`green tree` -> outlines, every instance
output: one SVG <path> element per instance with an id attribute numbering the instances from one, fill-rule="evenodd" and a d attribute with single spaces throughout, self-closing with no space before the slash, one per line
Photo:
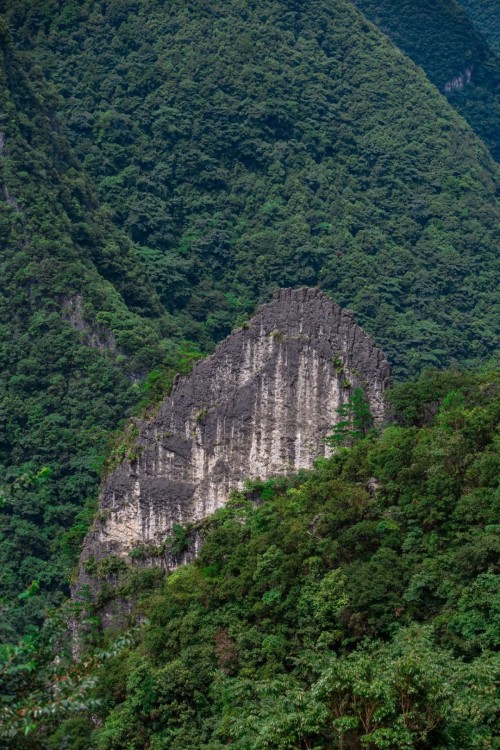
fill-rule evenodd
<path id="1" fill-rule="evenodd" d="M 347 401 L 340 405 L 336 411 L 338 415 L 339 419 L 333 426 L 332 433 L 325 438 L 325 443 L 330 446 L 335 448 L 352 446 L 359 440 L 367 435 L 373 424 L 373 418 L 370 411 L 370 406 L 363 389 L 359 387 L 356 387 Z"/>

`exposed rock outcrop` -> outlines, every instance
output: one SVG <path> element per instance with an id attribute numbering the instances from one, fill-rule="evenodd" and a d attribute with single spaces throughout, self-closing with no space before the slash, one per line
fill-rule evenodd
<path id="1" fill-rule="evenodd" d="M 82 295 L 74 295 L 63 300 L 62 305 L 62 318 L 71 325 L 71 327 L 82 334 L 82 338 L 85 344 L 100 351 L 108 351 L 113 353 L 117 352 L 116 340 L 114 334 L 103 326 L 95 324 L 91 325 L 85 317 L 84 306 L 84 301 Z"/>
<path id="2" fill-rule="evenodd" d="M 263 305 L 247 325 L 231 334 L 210 357 L 200 362 L 189 376 L 179 379 L 153 420 L 138 424 L 134 461 L 124 461 L 105 481 L 100 500 L 99 519 L 85 541 L 79 585 L 92 582 L 89 562 L 111 555 L 130 561 L 129 552 L 142 545 L 161 545 L 175 523 L 183 524 L 203 519 L 225 503 L 231 490 L 248 478 L 266 478 L 313 466 L 313 460 L 329 451 L 322 441 L 337 418 L 336 410 L 358 384 L 364 388 L 376 421 L 383 421 L 386 409 L 384 394 L 390 382 L 390 368 L 382 352 L 355 322 L 351 313 L 340 308 L 317 289 L 280 290 L 269 304 Z M 167 556 L 155 561 L 168 567 Z"/>
<path id="3" fill-rule="evenodd" d="M 471 65 L 464 70 L 464 72 L 454 77 L 445 84 L 443 88 L 444 92 L 449 93 L 455 90 L 461 90 L 472 81 L 473 66 Z"/>

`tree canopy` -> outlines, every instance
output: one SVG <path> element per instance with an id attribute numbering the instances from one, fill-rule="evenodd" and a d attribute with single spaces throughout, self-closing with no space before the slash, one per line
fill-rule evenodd
<path id="1" fill-rule="evenodd" d="M 378 433 L 373 430 L 329 459 L 322 459 L 314 470 L 265 482 L 253 481 L 203 525 L 204 543 L 197 561 L 165 576 L 159 568 L 141 568 L 133 556 L 129 565 L 114 566 L 106 597 L 136 601 L 132 623 L 143 623 L 138 629 L 125 628 L 128 640 L 109 631 L 99 642 L 97 612 L 93 613 L 94 628 L 85 627 L 87 646 L 71 673 L 76 698 L 47 711 L 33 711 L 44 685 L 44 710 L 54 693 L 54 663 L 44 644 L 32 654 L 15 652 L 1 675 L 11 702 L 0 710 L 0 731 L 7 750 L 41 750 L 64 747 L 68 750 L 221 749 L 230 745 L 238 750 L 344 749 L 441 750 L 494 750 L 496 743 L 495 682 L 498 677 L 499 616 L 498 555 L 499 405 L 497 374 L 427 372 L 420 380 L 399 386 L 392 394 L 394 422 Z M 22 668 L 30 658 L 42 665 L 34 676 Z M 68 669 L 63 660 L 56 665 L 60 676 Z M 10 711 L 14 699 L 21 716 Z"/>

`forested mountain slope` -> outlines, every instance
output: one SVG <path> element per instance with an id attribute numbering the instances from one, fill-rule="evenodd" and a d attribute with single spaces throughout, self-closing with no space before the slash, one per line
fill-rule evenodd
<path id="1" fill-rule="evenodd" d="M 430 364 L 481 362 L 495 352 L 495 262 L 498 222 L 495 194 L 496 167 L 483 144 L 416 67 L 344 0 L 301 2 L 161 2 L 157 0 L 114 0 L 107 2 L 4 0 L 2 26 L 2 234 L 1 462 L 4 485 L 14 486 L 2 511 L 2 588 L 11 599 L 37 579 L 42 594 L 24 600 L 25 613 L 2 617 L 6 637 L 42 614 L 43 595 L 60 596 L 66 563 L 59 540 L 87 499 L 95 497 L 108 434 L 141 398 L 136 382 L 153 366 L 175 364 L 178 345 L 191 340 L 206 352 L 276 287 L 319 283 L 338 303 L 355 311 L 356 319 L 384 349 L 399 379 Z M 84 521 L 63 538 L 77 549 Z"/>
<path id="2" fill-rule="evenodd" d="M 423 364 L 487 357 L 494 342 L 491 316 L 492 266 L 495 243 L 494 168 L 481 144 L 419 71 L 343 0 L 307 2 L 162 3 L 157 0 L 101 3 L 52 2 L 46 6 L 26 0 L 12 4 L 9 16 L 19 44 L 36 40 L 36 56 L 61 94 L 63 130 L 120 225 L 142 249 L 141 255 L 163 303 L 174 313 L 183 311 L 193 323 L 187 334 L 193 336 L 200 321 L 209 340 L 226 334 L 238 313 L 245 313 L 274 286 L 322 283 L 340 305 L 352 308 L 359 323 L 375 336 L 400 375 L 418 370 Z"/>
<path id="3" fill-rule="evenodd" d="M 430 79 L 487 144 L 496 159 L 500 160 L 500 59 L 490 48 L 456 0 L 421 0 L 417 3 L 406 0 L 355 0 L 357 6 L 401 49 L 423 68 Z"/>
<path id="4" fill-rule="evenodd" d="M 13 48 L 6 27 L 2 26 L 1 72 L 0 181 L 1 266 L 0 391 L 0 463 L 3 488 L 14 483 L 17 497 L 3 506 L 0 553 L 1 591 L 13 598 L 37 578 L 45 595 L 52 590 L 60 592 L 67 560 L 62 559 L 60 550 L 53 546 L 61 531 L 74 521 L 75 512 L 94 494 L 100 471 L 98 457 L 102 454 L 104 437 L 128 412 L 136 397 L 132 380 L 161 358 L 159 327 L 162 309 L 135 256 L 131 241 L 112 224 L 107 210 L 100 207 L 84 173 L 60 135 L 56 112 L 57 98 L 27 57 Z M 42 615 L 41 601 L 34 597 L 16 623 L 2 616 L 2 627 L 8 631 L 11 624 L 17 631 L 33 614 Z M 38 482 L 29 478 L 47 466 L 53 473 Z"/>
<path id="5" fill-rule="evenodd" d="M 385 21 L 364 8 L 426 71 L 426 75 L 347 0 L 0 0 L 0 744 L 18 750 L 154 750 L 332 748 L 495 750 L 494 684 L 498 643 L 498 382 L 494 374 L 434 373 L 398 388 L 393 397 L 396 423 L 379 433 L 356 429 L 354 397 L 339 416 L 348 417 L 331 441 L 348 446 L 311 472 L 250 486 L 206 524 L 201 558 L 170 576 L 113 558 L 87 562 L 103 580 L 101 605 L 118 595 L 138 602 L 141 626 L 119 637 L 101 633 L 97 611 L 80 625 L 82 661 L 73 661 L 68 625 L 81 605 L 75 601 L 39 626 L 50 604 L 60 605 L 92 514 L 105 456 L 108 469 L 125 457 L 134 426 L 111 448 L 112 431 L 147 399 L 163 397 L 179 367 L 185 371 L 279 286 L 319 285 L 338 303 L 349 309 L 387 355 L 400 381 L 430 365 L 482 365 L 497 353 L 498 214 L 495 164 L 485 145 L 439 91 L 472 63 L 472 88 L 451 86 L 450 98 L 492 147 L 494 58 L 452 3 L 414 4 L 414 28 L 405 3 L 397 17 L 384 2 Z M 165 543 L 174 556 L 185 553 L 191 530 L 179 526 Z M 434 32 L 445 17 L 450 19 L 449 38 Z"/>
<path id="6" fill-rule="evenodd" d="M 488 40 L 492 48 L 498 53 L 500 53 L 500 6 L 497 0 L 460 0 L 460 5 L 465 9 L 472 20 Z"/>
<path id="7" fill-rule="evenodd" d="M 498 428 L 499 413 L 498 378 L 493 374 L 434 373 L 397 389 L 392 398 L 397 423 L 363 438 L 353 436 L 351 414 L 343 438 L 349 446 L 331 459 L 323 459 L 315 470 L 279 480 L 252 483 L 204 525 L 205 542 L 197 561 L 166 577 L 160 569 L 141 569 L 112 558 L 100 574 L 110 582 L 102 597 L 139 597 L 138 612 L 142 626 L 102 643 L 87 623 L 88 649 L 78 665 L 64 658 L 64 638 L 51 622 L 38 644 L 25 643 L 0 673 L 0 687 L 7 701 L 0 705 L 0 735 L 7 750 L 222 750 L 230 746 L 236 750 L 363 750 L 495 750 L 498 734 L 495 687 L 499 667 L 498 488 L 499 475 Z M 185 548 L 186 532 L 181 529 L 166 542 L 178 552 Z M 35 675 L 25 669 L 28 659 L 38 665 Z M 61 659 L 54 664 L 54 647 Z"/>

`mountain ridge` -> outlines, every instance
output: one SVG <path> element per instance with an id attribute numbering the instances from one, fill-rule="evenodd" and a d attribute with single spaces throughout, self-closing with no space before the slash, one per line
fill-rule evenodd
<path id="1" fill-rule="evenodd" d="M 494 157 L 500 161 L 500 59 L 490 47 L 459 3 L 454 0 L 423 0 L 416 5 L 408 0 L 356 0 L 357 7 L 374 23 L 406 54 L 425 71 L 429 79 L 446 97 L 452 105 L 487 144 Z"/>

